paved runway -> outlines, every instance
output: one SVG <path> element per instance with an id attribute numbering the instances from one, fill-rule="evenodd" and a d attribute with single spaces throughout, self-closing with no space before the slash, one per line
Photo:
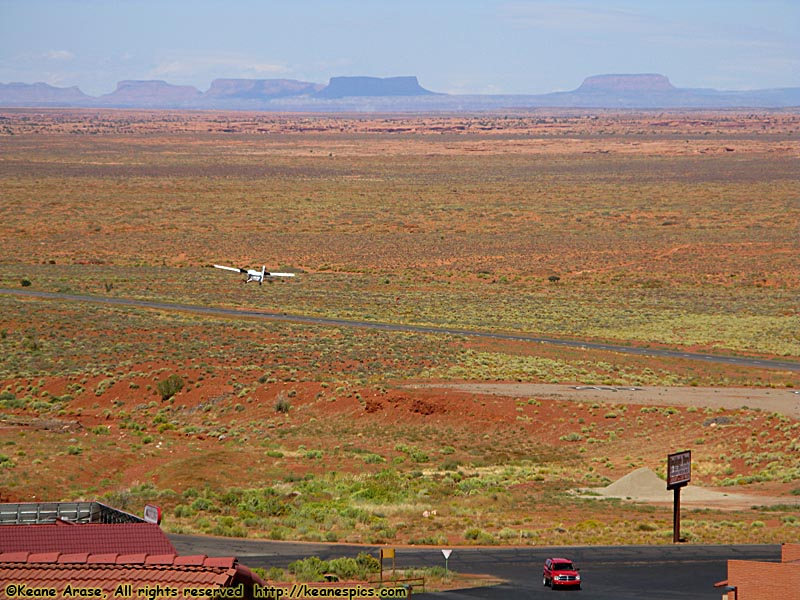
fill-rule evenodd
<path id="1" fill-rule="evenodd" d="M 230 318 L 241 318 L 304 323 L 325 326 L 372 329 L 376 330 L 477 337 L 602 350 L 638 355 L 657 356 L 690 360 L 793 371 L 800 371 L 800 363 L 795 362 L 695 353 L 653 348 L 637 347 L 544 337 L 531 335 L 441 327 L 384 323 L 265 312 L 243 309 L 232 309 L 111 297 L 91 296 L 16 289 L 0 288 L 0 294 L 13 296 L 51 300 L 83 302 L 180 312 L 188 312 Z"/>

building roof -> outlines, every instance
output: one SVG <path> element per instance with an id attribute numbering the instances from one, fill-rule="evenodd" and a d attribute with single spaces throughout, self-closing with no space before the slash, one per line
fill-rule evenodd
<path id="1" fill-rule="evenodd" d="M 36 553 L 53 552 L 68 554 L 81 553 L 103 554 L 107 553 L 134 554 L 171 555 L 178 553 L 164 532 L 155 523 L 119 523 L 115 524 L 93 523 L 74 524 L 58 521 L 50 524 L 42 524 L 7 526 L 0 526 L 0 552 L 32 552 Z"/>
<path id="2" fill-rule="evenodd" d="M 124 593 L 120 596 L 137 597 L 136 589 L 151 584 L 176 588 L 178 597 L 183 597 L 183 590 L 188 588 L 211 589 L 243 585 L 245 589 L 244 597 L 252 597 L 253 585 L 267 585 L 263 580 L 233 557 L 210 558 L 205 555 L 180 556 L 173 554 L 164 555 L 107 553 L 103 554 L 50 552 L 46 553 L 11 552 L 0 554 L 0 580 L 9 584 L 27 585 L 29 589 L 56 589 L 56 598 L 75 597 L 64 593 L 67 586 L 101 588 L 111 599 L 120 584 L 132 584 L 131 594 Z M 7 584 L 0 591 L 0 600 L 9 597 Z"/>

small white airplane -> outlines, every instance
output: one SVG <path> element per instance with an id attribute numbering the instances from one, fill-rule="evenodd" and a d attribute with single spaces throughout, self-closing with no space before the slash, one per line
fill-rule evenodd
<path id="1" fill-rule="evenodd" d="M 294 277 L 295 273 L 271 272 L 267 272 L 264 265 L 261 270 L 238 268 L 214 264 L 213 267 L 247 275 L 247 279 L 243 283 L 258 282 L 260 286 L 265 279 L 265 278 L 280 277 Z"/>

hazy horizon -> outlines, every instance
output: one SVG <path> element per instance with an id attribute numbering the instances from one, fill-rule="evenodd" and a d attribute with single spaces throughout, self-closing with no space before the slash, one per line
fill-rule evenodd
<path id="1" fill-rule="evenodd" d="M 416 76 L 425 89 L 452 94 L 538 94 L 575 89 L 591 75 L 657 73 L 668 77 L 675 87 L 741 90 L 800 87 L 800 2 L 781 0 L 636 1 L 556 0 L 444 0 L 389 2 L 298 0 L 293 1 L 141 0 L 0 0 L 0 82 L 45 83 L 60 87 L 78 86 L 85 93 L 96 96 L 113 92 L 119 80 L 163 80 L 176 85 L 191 85 L 205 92 L 215 78 L 288 79 L 325 83 L 335 76 Z"/>

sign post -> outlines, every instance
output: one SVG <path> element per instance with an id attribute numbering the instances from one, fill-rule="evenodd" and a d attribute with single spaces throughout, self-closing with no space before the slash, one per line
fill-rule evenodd
<path id="1" fill-rule="evenodd" d="M 448 565 L 448 561 L 450 554 L 451 556 L 452 550 L 450 549 L 442 549 L 442 552 L 445 558 L 445 561 L 446 577 L 449 577 Z"/>
<path id="2" fill-rule="evenodd" d="M 680 536 L 680 494 L 681 488 L 687 486 L 691 479 L 691 450 L 675 453 L 668 455 L 667 472 L 667 490 L 674 490 L 673 521 L 673 543 L 678 543 L 683 541 Z"/>
<path id="3" fill-rule="evenodd" d="M 383 564 L 385 559 L 392 558 L 392 576 L 395 577 L 395 548 L 380 548 L 380 580 L 381 586 L 383 583 Z"/>

